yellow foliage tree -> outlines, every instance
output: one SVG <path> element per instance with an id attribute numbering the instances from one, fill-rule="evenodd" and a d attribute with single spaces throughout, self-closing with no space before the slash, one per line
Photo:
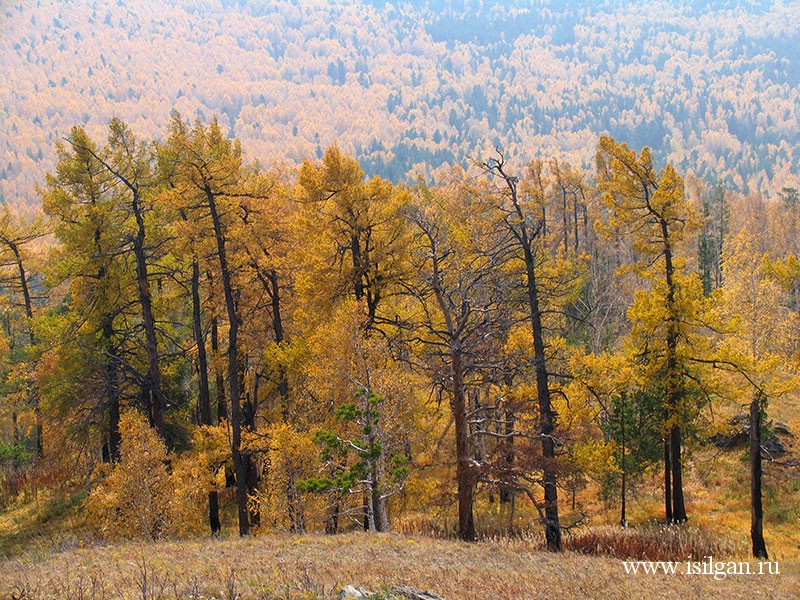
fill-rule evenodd
<path id="1" fill-rule="evenodd" d="M 702 323 L 703 305 L 703 287 L 698 275 L 688 272 L 685 261 L 680 255 L 683 245 L 698 225 L 698 218 L 686 200 L 683 180 L 669 164 L 660 173 L 655 170 L 651 151 L 645 147 L 639 155 L 625 144 L 604 135 L 600 141 L 597 156 L 598 179 L 609 214 L 607 228 L 630 237 L 637 258 L 631 268 L 651 284 L 649 289 L 638 291 L 628 316 L 633 326 L 629 339 L 630 350 L 641 368 L 641 377 L 663 397 L 665 440 L 664 452 L 666 521 L 680 523 L 687 520 L 683 489 L 683 472 L 682 455 L 684 430 L 697 413 L 697 378 L 694 357 L 708 355 L 703 349 L 703 340 L 697 333 Z"/>
<path id="2" fill-rule="evenodd" d="M 102 535 L 112 537 L 158 539 L 166 533 L 166 521 L 171 493 L 169 474 L 167 470 L 167 447 L 141 414 L 130 411 L 120 416 L 120 429 L 123 433 L 121 443 L 120 461 L 112 465 L 102 465 L 96 474 L 102 477 L 87 499 L 86 506 L 90 521 Z"/>
<path id="3" fill-rule="evenodd" d="M 213 485 L 208 456 L 205 452 L 175 456 L 169 454 L 164 443 L 142 414 L 130 410 L 120 416 L 120 428 L 122 433 L 120 462 L 103 464 L 94 474 L 99 479 L 85 503 L 90 522 L 102 536 L 113 538 L 143 538 L 150 541 L 166 537 L 198 533 L 204 522 L 202 511 L 206 495 Z"/>
<path id="4" fill-rule="evenodd" d="M 263 484 L 263 488 L 256 499 L 260 504 L 261 516 L 269 519 L 279 526 L 287 526 L 291 531 L 302 532 L 306 531 L 308 501 L 298 489 L 298 483 L 314 475 L 318 467 L 315 458 L 318 454 L 318 449 L 308 434 L 300 433 L 292 424 L 280 423 L 270 427 L 266 434 L 270 441 L 267 455 L 268 475 Z"/>

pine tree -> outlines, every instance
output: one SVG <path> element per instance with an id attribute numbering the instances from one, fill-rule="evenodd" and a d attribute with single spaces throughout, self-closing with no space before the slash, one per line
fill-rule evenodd
<path id="1" fill-rule="evenodd" d="M 659 174 L 655 171 L 650 150 L 645 147 L 638 156 L 624 144 L 602 136 L 597 155 L 597 170 L 604 201 L 610 212 L 608 228 L 630 235 L 638 259 L 632 268 L 651 283 L 650 291 L 640 290 L 628 314 L 633 325 L 630 337 L 633 353 L 647 376 L 660 391 L 663 399 L 665 440 L 664 445 L 665 509 L 667 522 L 681 523 L 687 520 L 683 488 L 683 434 L 699 410 L 694 367 L 690 357 L 700 350 L 697 333 L 702 309 L 702 284 L 697 276 L 686 272 L 685 261 L 680 256 L 682 242 L 697 228 L 697 219 L 685 199 L 683 181 L 669 164 Z"/>

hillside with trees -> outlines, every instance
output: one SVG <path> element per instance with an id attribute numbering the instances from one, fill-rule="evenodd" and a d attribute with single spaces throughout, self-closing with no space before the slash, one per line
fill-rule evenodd
<path id="1" fill-rule="evenodd" d="M 557 160 L 532 160 L 518 173 L 499 149 L 487 162 L 444 170 L 436 183 L 397 184 L 365 173 L 357 160 L 335 145 L 293 170 L 260 168 L 216 119 L 190 122 L 176 112 L 158 139 L 141 138 L 118 118 L 97 139 L 77 125 L 56 148 L 58 163 L 41 188 L 43 216 L 31 223 L 4 209 L 0 235 L 3 255 L 2 482 L 6 506 L 54 490 L 70 490 L 83 509 L 85 531 L 101 538 L 159 539 L 234 530 L 244 536 L 260 530 L 338 532 L 429 528 L 471 541 L 489 532 L 542 531 L 549 551 L 562 550 L 564 534 L 591 519 L 658 520 L 678 526 L 695 517 L 717 530 L 724 514 L 752 508 L 753 555 L 768 557 L 764 535 L 783 550 L 797 538 L 784 505 L 797 499 L 797 463 L 791 447 L 797 427 L 798 287 L 796 190 L 784 189 L 779 203 L 698 187 L 699 203 L 688 198 L 684 179 L 672 165 L 656 169 L 653 154 L 605 136 L 597 144 L 595 173 L 585 173 Z M 732 505 L 703 498 L 717 469 L 732 469 L 737 478 L 722 485 L 739 500 Z M 741 538 L 747 533 L 734 527 L 725 534 Z"/>
<path id="2" fill-rule="evenodd" d="M 0 142 L 0 195 L 6 202 L 34 207 L 42 173 L 55 165 L 54 145 L 77 123 L 97 135 L 112 117 L 120 117 L 144 135 L 154 137 L 168 123 L 171 110 L 207 121 L 217 114 L 252 157 L 265 165 L 317 157 L 333 142 L 359 159 L 367 173 L 399 181 L 469 157 L 484 160 L 500 141 L 510 157 L 556 158 L 586 170 L 592 167 L 594 143 L 601 134 L 624 138 L 635 147 L 649 146 L 684 172 L 740 192 L 775 195 L 784 187 L 797 187 L 799 79 L 795 48 L 800 44 L 800 10 L 796 3 L 659 2 L 478 3 L 441 0 L 410 3 L 362 2 L 171 2 L 104 3 L 83 1 L 5 3 L 0 11 L 0 113 L 4 125 Z"/>
<path id="3" fill-rule="evenodd" d="M 260 556 L 250 541 L 258 533 L 292 557 L 288 546 L 344 544 L 363 566 L 393 545 L 422 544 L 407 560 L 430 560 L 429 543 L 472 560 L 479 543 L 493 557 L 470 568 L 508 572 L 510 547 L 567 571 L 582 561 L 565 551 L 641 560 L 798 559 L 800 502 L 800 195 L 797 184 L 797 69 L 789 46 L 800 25 L 797 4 L 560 3 L 494 5 L 433 1 L 418 5 L 238 2 L 105 5 L 76 2 L 2 5 L 4 157 L 0 219 L 0 553 L 38 561 L 37 543 L 44 541 L 94 561 L 93 544 L 128 550 L 140 542 L 184 541 L 188 557 L 206 542 Z M 98 579 L 121 590 L 156 582 L 198 586 L 196 565 L 177 564 L 154 576 L 155 550 Z M 0 562 L 0 581 L 16 584 L 15 598 L 62 596 L 93 569 L 70 570 L 31 592 L 13 560 Z M 517 582 L 488 580 L 462 594 L 528 595 L 539 585 L 529 572 Z M 286 565 L 248 577 L 230 566 L 228 598 L 237 579 L 250 592 Z M 342 585 L 337 573 L 313 567 L 325 585 Z M 442 588 L 442 571 L 417 577 Z"/>

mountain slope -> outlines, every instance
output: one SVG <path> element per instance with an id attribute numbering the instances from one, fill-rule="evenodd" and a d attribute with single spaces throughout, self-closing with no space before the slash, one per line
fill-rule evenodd
<path id="1" fill-rule="evenodd" d="M 54 166 L 54 146 L 77 123 L 96 133 L 113 116 L 121 116 L 143 137 L 154 136 L 174 108 L 189 117 L 207 120 L 216 113 L 242 141 L 249 156 L 266 164 L 312 156 L 334 141 L 356 154 L 368 171 L 396 179 L 440 165 L 482 155 L 498 143 L 515 159 L 555 156 L 580 166 L 590 167 L 599 135 L 609 133 L 635 147 L 652 146 L 661 160 L 742 191 L 774 192 L 797 183 L 800 172 L 800 67 L 795 49 L 800 46 L 800 4 L 769 2 L 536 2 L 483 3 L 436 0 L 397 7 L 387 2 L 196 2 L 188 0 L 100 3 L 95 0 L 51 1 L 5 4 L 0 10 L 0 196 L 11 204 L 36 205 L 35 187 Z"/>

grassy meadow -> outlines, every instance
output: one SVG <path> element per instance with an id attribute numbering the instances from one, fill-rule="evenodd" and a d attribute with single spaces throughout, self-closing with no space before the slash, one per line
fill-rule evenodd
<path id="1" fill-rule="evenodd" d="M 403 583 L 450 599 L 527 598 L 795 598 L 800 580 L 800 561 L 780 562 L 780 576 L 729 576 L 720 581 L 706 575 L 627 575 L 620 559 L 567 552 L 559 556 L 542 551 L 538 540 L 497 540 L 469 544 L 414 535 L 350 533 L 336 536 L 294 536 L 271 534 L 242 539 L 230 537 L 215 540 L 99 545 L 63 550 L 40 548 L 0 563 L 0 584 L 7 598 L 109 599 L 114 598 L 254 598 L 336 598 L 340 587 L 351 584 L 377 591 Z"/>
<path id="2" fill-rule="evenodd" d="M 556 555 L 543 551 L 544 541 L 537 532 L 512 538 L 493 536 L 472 544 L 419 533 L 370 534 L 355 531 L 338 535 L 265 533 L 241 539 L 231 533 L 218 538 L 154 542 L 108 542 L 97 539 L 87 527 L 80 506 L 82 495 L 77 489 L 74 495 L 61 497 L 44 491 L 35 501 L 18 504 L 0 515 L 0 598 L 20 600 L 53 599 L 67 600 L 156 599 L 337 599 L 340 588 L 349 584 L 377 592 L 400 584 L 435 593 L 447 600 L 537 598 L 795 598 L 800 587 L 800 563 L 788 523 L 779 526 L 779 537 L 768 527 L 768 544 L 778 565 L 780 575 L 732 575 L 715 579 L 713 575 L 627 574 L 621 556 L 680 561 L 683 569 L 690 554 L 698 561 L 711 554 L 715 561 L 748 561 L 755 572 L 759 563 L 748 558 L 747 538 L 725 533 L 727 527 L 741 528 L 746 520 L 740 506 L 730 503 L 728 520 L 711 513 L 682 528 L 638 525 L 623 532 L 617 527 L 597 523 L 565 534 L 566 553 Z M 647 513 L 649 502 L 633 502 L 634 518 Z M 706 500 L 694 486 L 695 509 Z M 610 508 L 606 519 L 614 518 Z"/>

